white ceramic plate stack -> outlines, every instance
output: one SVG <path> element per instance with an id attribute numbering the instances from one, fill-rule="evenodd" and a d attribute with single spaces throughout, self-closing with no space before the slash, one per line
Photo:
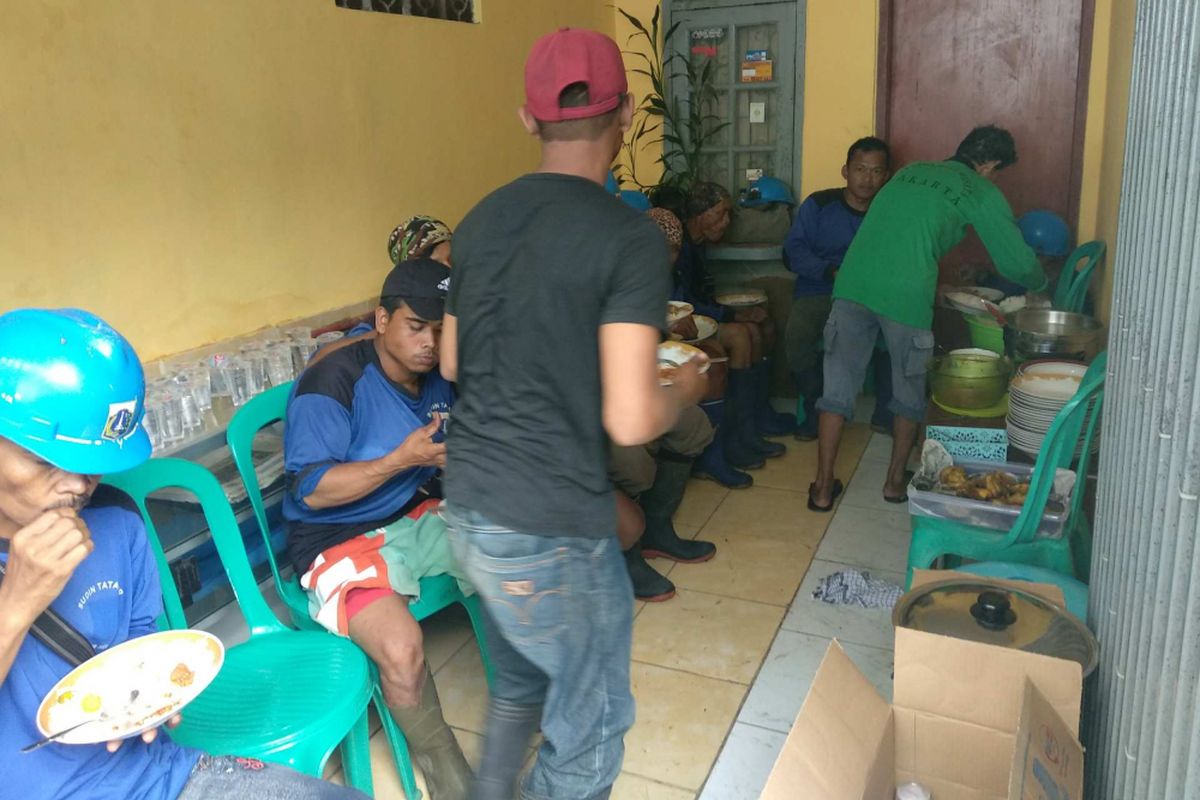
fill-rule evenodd
<path id="1" fill-rule="evenodd" d="M 1086 365 L 1069 361 L 1040 361 L 1024 365 L 1010 383 L 1009 408 L 1006 422 L 1010 445 L 1033 456 L 1037 454 L 1054 419 L 1066 403 L 1074 396 L 1087 369 Z M 1098 444 L 1099 430 L 1093 442 L 1093 452 Z"/>

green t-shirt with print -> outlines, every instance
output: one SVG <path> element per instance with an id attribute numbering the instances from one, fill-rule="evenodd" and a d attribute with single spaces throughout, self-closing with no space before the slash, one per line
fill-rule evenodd
<path id="1" fill-rule="evenodd" d="M 1048 281 L 1033 250 L 1024 242 L 1006 198 L 993 183 L 959 161 L 916 162 L 901 169 L 877 194 L 841 265 L 832 296 L 856 302 L 889 319 L 917 328 L 930 329 L 940 258 L 964 238 L 968 224 L 975 229 L 1000 273 L 1034 291 L 1043 291 Z"/>

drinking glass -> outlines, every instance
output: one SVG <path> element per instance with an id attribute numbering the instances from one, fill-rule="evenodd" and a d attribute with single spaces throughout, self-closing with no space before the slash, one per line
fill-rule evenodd
<path id="1" fill-rule="evenodd" d="M 272 386 L 278 386 L 293 380 L 295 376 L 291 342 L 274 342 L 267 348 L 266 353 L 267 375 Z"/>
<path id="2" fill-rule="evenodd" d="M 227 361 L 225 374 L 227 383 L 230 387 L 233 405 L 238 408 L 253 397 L 251 370 L 249 363 L 240 358 Z"/>

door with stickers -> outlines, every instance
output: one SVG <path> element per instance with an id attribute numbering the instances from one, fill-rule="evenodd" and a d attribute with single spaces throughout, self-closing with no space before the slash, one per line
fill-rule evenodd
<path id="1" fill-rule="evenodd" d="M 735 197 L 759 176 L 778 177 L 796 190 L 800 183 L 799 135 L 802 117 L 797 87 L 802 85 L 803 2 L 747 2 L 743 0 L 674 0 L 665 3 L 669 25 L 680 23 L 672 39 L 697 68 L 713 62 L 715 96 L 706 109 L 719 129 L 701 152 L 701 177 L 727 187 Z M 669 88 L 678 97 L 685 97 L 689 90 L 686 78 L 677 77 Z"/>

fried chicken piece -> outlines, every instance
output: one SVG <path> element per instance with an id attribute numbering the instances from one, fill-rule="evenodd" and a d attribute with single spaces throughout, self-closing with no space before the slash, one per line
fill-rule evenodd
<path id="1" fill-rule="evenodd" d="M 194 672 L 189 669 L 184 663 L 180 663 L 175 666 L 170 675 L 171 682 L 181 687 L 185 687 L 191 685 L 195 677 Z"/>
<path id="2" fill-rule="evenodd" d="M 1006 473 L 999 471 L 995 471 L 984 475 L 983 484 L 990 494 L 991 498 L 1000 498 L 1005 496 L 1011 491 L 1015 481 L 1011 476 Z"/>
<path id="3" fill-rule="evenodd" d="M 968 477 L 966 472 L 962 467 L 953 466 L 943 469 L 939 475 L 939 481 L 944 487 L 955 490 L 961 489 L 968 481 Z"/>

